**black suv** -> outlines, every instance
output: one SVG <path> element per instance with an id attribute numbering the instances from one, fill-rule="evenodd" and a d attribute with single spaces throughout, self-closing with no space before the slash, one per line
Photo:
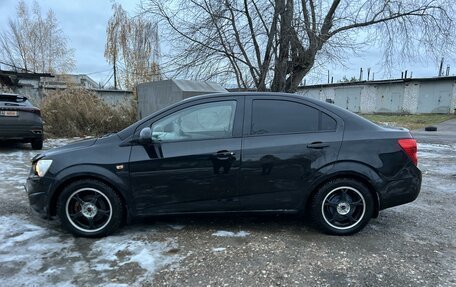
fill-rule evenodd
<path id="1" fill-rule="evenodd" d="M 43 124 L 40 110 L 31 104 L 26 97 L 15 94 L 0 93 L 0 140 L 10 140 L 31 143 L 33 149 L 40 150 L 43 146 Z"/>
<path id="2" fill-rule="evenodd" d="M 407 130 L 382 127 L 337 106 L 297 95 L 273 93 L 227 93 L 200 96 L 185 100 L 155 113 L 120 132 L 96 139 L 85 140 L 47 151 L 33 159 L 31 172 L 26 186 L 32 209 L 48 218 L 58 215 L 64 227 L 76 235 L 92 237 L 103 236 L 113 232 L 123 223 L 138 217 L 168 214 L 238 212 L 279 212 L 296 213 L 307 210 L 320 230 L 330 234 L 345 235 L 359 231 L 383 209 L 413 201 L 420 193 L 421 173 L 417 166 L 417 144 Z"/>

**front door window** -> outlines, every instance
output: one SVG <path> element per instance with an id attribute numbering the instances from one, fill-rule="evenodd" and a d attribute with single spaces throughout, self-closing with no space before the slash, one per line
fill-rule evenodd
<path id="1" fill-rule="evenodd" d="M 186 108 L 159 120 L 152 125 L 152 137 L 154 141 L 175 141 L 196 140 L 209 139 L 226 138 L 232 136 L 235 111 L 236 109 L 236 101 L 222 101 L 197 105 Z"/>

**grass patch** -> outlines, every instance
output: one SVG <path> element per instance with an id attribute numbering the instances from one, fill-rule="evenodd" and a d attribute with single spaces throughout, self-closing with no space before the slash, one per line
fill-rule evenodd
<path id="1" fill-rule="evenodd" d="M 434 125 L 451 119 L 456 119 L 456 115 L 448 114 L 385 114 L 362 114 L 360 115 L 374 122 L 385 125 L 386 124 L 400 127 L 404 127 L 410 130 L 420 129 L 430 125 Z"/>
<path id="2" fill-rule="evenodd" d="M 70 137 L 99 136 L 114 131 L 119 131 L 128 126 L 136 121 L 136 109 L 133 100 L 130 105 L 114 107 L 107 104 L 97 97 L 94 92 L 83 89 L 78 89 L 75 88 L 51 92 L 44 98 L 40 108 L 45 126 L 44 124 L 45 137 Z"/>

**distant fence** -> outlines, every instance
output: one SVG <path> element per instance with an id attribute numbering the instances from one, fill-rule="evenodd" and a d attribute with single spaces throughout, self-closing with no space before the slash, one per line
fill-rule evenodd
<path id="1" fill-rule="evenodd" d="M 429 113 L 456 113 L 456 77 L 440 77 L 438 78 L 404 79 L 380 81 L 369 81 L 340 83 L 323 85 L 303 86 L 298 89 L 297 93 L 313 98 L 331 102 L 341 107 L 357 113 L 408 113 L 412 114 Z"/>

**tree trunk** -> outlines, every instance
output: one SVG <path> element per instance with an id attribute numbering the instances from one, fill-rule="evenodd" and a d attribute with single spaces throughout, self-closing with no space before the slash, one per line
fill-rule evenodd
<path id="1" fill-rule="evenodd" d="M 293 17 L 293 1 L 287 1 L 285 4 L 284 0 L 276 2 L 278 5 L 280 29 L 279 32 L 279 56 L 275 61 L 275 65 L 274 76 L 273 81 L 271 85 L 271 90 L 275 92 L 281 92 L 286 91 L 286 85 L 287 75 L 289 63 L 289 53 L 291 42 L 292 23 Z"/>

